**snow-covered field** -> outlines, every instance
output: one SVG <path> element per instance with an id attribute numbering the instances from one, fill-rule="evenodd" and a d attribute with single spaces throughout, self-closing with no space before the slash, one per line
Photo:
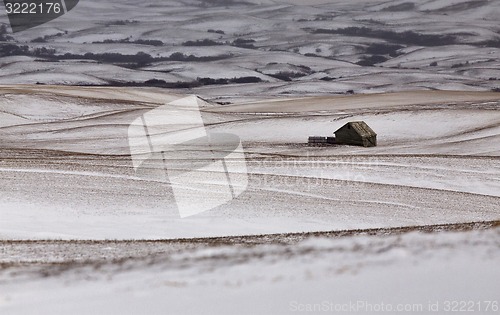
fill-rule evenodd
<path id="1" fill-rule="evenodd" d="M 428 314 L 453 308 L 455 302 L 481 314 L 493 314 L 499 299 L 498 252 L 500 208 L 500 134 L 499 93 L 485 92 L 419 91 L 383 94 L 258 100 L 244 100 L 228 105 L 198 100 L 207 132 L 238 134 L 243 144 L 249 181 L 247 189 L 238 198 L 202 214 L 180 219 L 171 189 L 165 181 L 135 173 L 127 140 L 129 125 L 144 113 L 185 96 L 159 89 L 13 85 L 0 87 L 0 312 L 8 314 L 139 314 L 244 314 L 264 314 L 333 312 L 369 314 L 403 308 L 410 313 Z M 378 147 L 370 148 L 344 146 L 312 147 L 305 144 L 308 135 L 328 135 L 348 121 L 363 119 L 378 132 Z M 423 226 L 459 223 L 453 232 L 440 232 L 444 227 L 430 227 L 431 234 L 403 233 L 398 227 L 417 232 Z M 282 233 L 353 230 L 371 228 L 372 232 L 323 233 L 286 235 Z M 252 240 L 248 235 L 273 234 Z"/>
<path id="2" fill-rule="evenodd" d="M 462 309 L 474 314 L 498 314 L 500 279 L 498 264 L 500 257 L 499 247 L 500 231 L 497 220 L 496 228 L 459 232 L 420 233 L 413 232 L 391 235 L 355 235 L 340 237 L 324 234 L 317 236 L 288 235 L 238 240 L 222 239 L 164 242 L 2 242 L 2 251 L 0 277 L 0 310 L 5 314 L 288 314 L 334 313 L 375 314 L 399 313 L 420 314 L 442 314 Z"/>
<path id="3" fill-rule="evenodd" d="M 0 9 L 0 314 L 187 314 L 390 313 L 438 314 L 465 311 L 477 314 L 499 314 L 500 294 L 500 45 L 500 1 L 494 0 L 173 0 L 165 1 L 83 0 L 73 10 L 56 20 L 19 33 L 10 33 L 4 11 Z M 153 155 L 135 170 L 129 145 L 146 132 L 148 150 L 160 139 L 180 137 L 162 126 L 151 135 L 146 121 L 168 110 L 191 124 L 187 94 L 201 107 L 195 118 L 210 138 L 239 139 L 244 155 L 227 155 L 228 146 L 197 148 L 186 155 L 179 147 Z M 308 136 L 329 136 L 348 121 L 363 120 L 379 134 L 376 148 L 335 145 L 323 147 L 306 145 Z M 184 190 L 209 204 L 226 192 L 235 199 L 197 215 L 181 218 L 170 170 L 181 175 L 200 166 L 202 177 L 184 177 Z M 227 157 L 206 168 L 203 156 Z M 134 134 L 130 125 L 145 127 Z"/>
<path id="4" fill-rule="evenodd" d="M 94 88 L 31 86 L 6 86 L 1 88 L 0 139 L 1 208 L 0 239 L 146 239 L 219 236 L 385 227 L 497 220 L 500 215 L 500 130 L 499 93 L 416 92 L 260 101 L 221 105 L 201 101 L 203 121 L 208 132 L 229 133 L 240 136 L 247 161 L 231 161 L 236 164 L 246 163 L 249 186 L 239 197 L 210 211 L 180 219 L 173 193 L 168 183 L 154 176 L 142 176 L 133 169 L 128 140 L 128 127 L 139 115 L 182 96 L 153 89 Z M 349 120 L 364 120 L 378 132 L 378 146 L 374 148 L 345 146 L 311 147 L 306 144 L 308 135 L 328 135 Z M 218 171 L 211 170 L 215 179 Z"/>
<path id="5" fill-rule="evenodd" d="M 357 93 L 382 92 L 424 89 L 488 91 L 499 87 L 500 77 L 499 23 L 500 3 L 494 0 L 484 1 L 459 0 L 455 1 L 428 0 L 415 2 L 371 0 L 358 1 L 262 0 L 241 1 L 221 0 L 154 0 L 141 3 L 128 0 L 113 0 L 105 1 L 88 0 L 81 2 L 67 14 L 49 23 L 15 34 L 6 33 L 6 41 L 0 42 L 0 84 L 30 83 L 91 85 L 144 84 L 149 80 L 162 80 L 169 84 L 183 83 L 194 89 L 196 94 L 213 94 L 212 86 L 192 85 L 200 78 L 218 79 L 253 78 L 262 82 L 253 84 L 225 84 L 212 96 L 289 95 L 344 93 L 351 90 Z M 167 59 L 175 53 L 203 59 Z M 7 17 L 0 10 L 0 23 L 7 23 Z M 105 59 L 101 54 L 118 54 Z M 149 58 L 139 58 L 138 52 Z M 129 56 L 120 60 L 117 55 Z"/>

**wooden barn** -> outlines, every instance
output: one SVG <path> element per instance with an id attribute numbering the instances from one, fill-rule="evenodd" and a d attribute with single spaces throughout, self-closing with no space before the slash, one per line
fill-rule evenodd
<path id="1" fill-rule="evenodd" d="M 363 121 L 355 121 L 347 123 L 336 131 L 334 132 L 335 136 L 335 143 L 340 144 L 357 145 L 367 147 L 372 147 L 377 145 L 377 134 Z"/>

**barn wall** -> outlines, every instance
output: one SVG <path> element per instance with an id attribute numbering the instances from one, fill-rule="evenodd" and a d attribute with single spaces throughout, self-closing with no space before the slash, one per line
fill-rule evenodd
<path id="1" fill-rule="evenodd" d="M 375 146 L 377 145 L 377 141 L 376 136 L 372 136 L 374 137 L 368 137 L 363 139 L 363 146 L 366 147 L 370 147 Z"/>
<path id="2" fill-rule="evenodd" d="M 346 144 L 359 145 L 364 146 L 364 143 L 362 138 L 354 129 L 350 129 L 346 126 L 341 127 L 336 133 L 335 131 L 336 143 L 341 144 Z"/>

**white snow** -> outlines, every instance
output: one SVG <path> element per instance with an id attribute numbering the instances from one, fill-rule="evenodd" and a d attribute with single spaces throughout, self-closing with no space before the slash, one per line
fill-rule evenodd
<path id="1" fill-rule="evenodd" d="M 263 0 L 223 1 L 174 0 L 170 1 L 86 0 L 62 17 L 28 31 L 8 35 L 15 39 L 1 43 L 56 50 L 57 54 L 147 53 L 154 57 L 166 57 L 176 52 L 201 57 L 226 56 L 221 61 L 164 61 L 147 64 L 108 64 L 90 60 L 46 60 L 36 57 L 0 56 L 0 121 L 0 314 L 197 314 L 388 313 L 443 314 L 456 302 L 479 314 L 498 314 L 500 284 L 499 253 L 500 183 L 500 93 L 488 92 L 499 88 L 500 50 L 490 41 L 498 40 L 500 1 L 424 0 L 398 12 L 386 9 L 407 0 Z M 185 97 L 185 93 L 200 95 L 201 116 L 208 132 L 237 134 L 245 152 L 245 159 L 228 157 L 224 168 L 201 168 L 204 176 L 185 186 L 200 200 L 242 193 L 231 201 L 196 215 L 181 219 L 177 204 L 178 196 L 166 180 L 162 162 L 154 155 L 140 170 L 134 170 L 127 135 L 129 124 L 149 111 Z M 402 41 L 397 57 L 386 55 L 387 61 L 368 67 L 357 65 L 373 44 L 397 44 L 384 38 L 313 33 L 309 30 L 354 27 L 458 37 L 457 44 L 425 47 Z M 315 147 L 306 145 L 308 135 L 327 136 L 350 120 L 365 120 L 378 134 L 377 148 L 342 146 Z M 97 87 L 114 81 L 140 84 L 153 78 L 170 83 L 192 82 L 201 77 L 236 78 L 245 76 L 260 77 L 261 83 L 202 86 L 173 92 L 165 89 Z M 496 221 L 492 225 L 475 223 L 472 232 L 443 232 L 435 227 L 433 233 L 397 233 L 399 227 L 453 224 L 459 230 L 476 221 Z M 302 235 L 255 235 L 363 229 L 375 229 L 362 235 L 338 237 L 306 237 Z M 282 71 L 304 72 L 290 82 L 272 77 Z M 185 42 L 208 39 L 223 45 L 185 47 Z M 225 182 L 247 174 L 249 184 L 226 187 Z M 133 43 L 138 39 L 163 41 L 161 46 Z M 237 39 L 251 40 L 253 47 L 233 47 Z M 205 210 L 191 205 L 190 214 Z M 93 43 L 126 39 L 131 42 Z M 173 169 L 182 172 L 186 162 Z M 211 101 L 232 102 L 224 106 Z"/>
<path id="2" fill-rule="evenodd" d="M 105 262 L 96 264 L 69 265 L 59 274 L 57 267 L 25 267 L 23 277 L 14 275 L 17 269 L 8 269 L 0 274 L 4 291 L 0 295 L 0 312 L 11 314 L 92 314 L 96 313 L 117 314 L 135 314 L 139 313 L 158 314 L 257 314 L 320 313 L 326 312 L 370 314 L 377 313 L 393 313 L 428 314 L 443 313 L 450 309 L 452 301 L 463 301 L 476 312 L 484 314 L 497 314 L 500 273 L 497 267 L 500 257 L 496 246 L 500 235 L 498 228 L 487 231 L 423 234 L 411 233 L 400 236 L 363 236 L 337 239 L 310 238 L 296 244 L 278 245 L 197 247 L 193 249 L 129 260 L 120 265 Z M 49 274 L 49 278 L 40 276 L 44 273 Z M 8 262 L 16 257 L 2 259 Z"/>
<path id="3" fill-rule="evenodd" d="M 500 149 L 498 95 L 494 93 L 436 92 L 418 92 L 313 98 L 275 99 L 224 106 L 201 102 L 202 116 L 208 132 L 229 133 L 239 136 L 246 154 L 249 182 L 248 189 L 236 199 L 193 218 L 180 219 L 174 194 L 162 175 L 151 170 L 149 174 L 136 173 L 132 166 L 126 131 L 130 124 L 148 110 L 183 97 L 153 89 L 87 88 L 55 89 L 49 86 L 3 87 L 0 136 L 5 150 L 0 159 L 1 188 L 0 205 L 0 237 L 4 239 L 50 238 L 73 239 L 142 239 L 196 237 L 396 226 L 494 220 L 499 216 L 500 169 L 497 161 Z M 309 135 L 329 135 L 349 120 L 364 120 L 377 131 L 379 147 L 363 148 L 346 146 L 308 147 L 305 143 Z M 206 170 L 207 176 L 217 178 L 221 175 L 216 169 Z M 229 161 L 237 170 L 243 161 Z M 220 189 L 220 185 L 213 181 L 214 193 Z M 30 153 L 34 149 L 43 151 Z"/>

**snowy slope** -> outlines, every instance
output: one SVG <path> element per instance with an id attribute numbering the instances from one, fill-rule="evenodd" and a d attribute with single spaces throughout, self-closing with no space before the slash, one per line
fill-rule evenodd
<path id="1" fill-rule="evenodd" d="M 229 133 L 239 136 L 245 152 L 249 183 L 245 192 L 235 200 L 194 217 L 180 219 L 172 190 L 163 177 L 134 172 L 127 137 L 129 125 L 141 114 L 183 96 L 166 93 L 160 89 L 86 88 L 55 88 L 48 86 L 2 87 L 0 127 L 0 188 L 0 238 L 125 239 L 148 239 L 253 234 L 465 222 L 498 219 L 500 214 L 499 177 L 500 120 L 497 93 L 433 92 L 416 92 L 354 96 L 263 100 L 224 106 L 202 102 L 202 117 L 208 132 Z M 309 135 L 328 135 L 348 121 L 363 119 L 378 132 L 379 147 L 371 148 L 345 146 L 311 147 L 304 143 Z M 218 171 L 211 169 L 208 183 L 216 192 Z M 244 161 L 236 160 L 231 162 L 239 168 Z"/>
<path id="2" fill-rule="evenodd" d="M 443 313 L 464 299 L 467 308 L 481 314 L 496 314 L 500 289 L 498 262 L 500 258 L 498 250 L 499 227 L 484 231 L 446 232 L 427 234 L 412 233 L 390 236 L 361 236 L 338 238 L 308 238 L 300 242 L 288 242 L 284 238 L 284 244 L 238 245 L 184 243 L 184 249 L 177 244 L 119 244 L 115 243 L 75 244 L 54 243 L 42 244 L 7 244 L 6 255 L 1 261 L 7 266 L 14 261 L 32 262 L 26 266 L 11 266 L 0 272 L 0 279 L 4 290 L 0 295 L 0 312 L 12 314 L 92 314 L 96 313 L 115 314 L 236 314 L 280 314 L 332 312 L 346 314 L 353 312 L 361 314 L 390 313 L 428 314 Z M 134 257 L 122 260 L 119 264 L 95 257 L 104 254 L 126 252 L 135 248 Z M 68 248 L 65 256 L 56 260 L 52 257 L 42 258 L 50 250 L 60 251 L 64 247 Z M 72 247 L 96 255 L 88 261 L 79 259 Z M 28 246 L 40 254 L 33 258 Z M 156 254 L 147 256 L 146 251 L 152 249 Z"/>
<path id="3" fill-rule="evenodd" d="M 329 1 L 325 0 L 313 1 L 278 0 L 272 1 L 229 1 L 223 4 L 217 1 L 148 1 L 142 4 L 132 1 L 115 0 L 104 2 L 92 0 L 82 2 L 67 14 L 51 22 L 24 32 L 13 34 L 11 41 L 0 44 L 7 49 L 0 56 L 0 84 L 33 84 L 37 83 L 75 85 L 142 84 L 153 79 L 162 80 L 171 84 L 179 82 L 192 86 L 198 78 L 238 78 L 250 76 L 263 80 L 257 90 L 254 84 L 238 84 L 237 89 L 219 84 L 218 95 L 267 95 L 344 93 L 350 90 L 361 93 L 369 91 L 385 92 L 415 89 L 470 90 L 488 91 L 498 87 L 500 76 L 497 70 L 500 65 L 498 42 L 500 5 L 498 1 L 452 1 L 436 0 L 413 2 L 398 0 Z M 290 67 L 308 67 L 314 72 L 312 76 L 273 77 L 263 74 L 261 70 L 271 66 L 281 67 L 275 72 L 289 74 Z M 8 45 L 27 46 L 31 57 L 25 57 L 26 53 L 15 52 Z M 128 57 L 128 62 L 114 58 L 102 58 L 101 54 L 116 54 Z M 164 60 L 174 54 L 183 54 L 186 59 Z M 197 94 L 209 93 L 202 87 L 196 87 Z M 358 28 L 358 32 L 345 32 L 348 27 Z M 48 55 L 35 52 L 44 49 L 51 51 Z M 150 57 L 146 60 L 136 57 L 141 53 Z M 69 59 L 65 54 L 74 54 Z"/>

